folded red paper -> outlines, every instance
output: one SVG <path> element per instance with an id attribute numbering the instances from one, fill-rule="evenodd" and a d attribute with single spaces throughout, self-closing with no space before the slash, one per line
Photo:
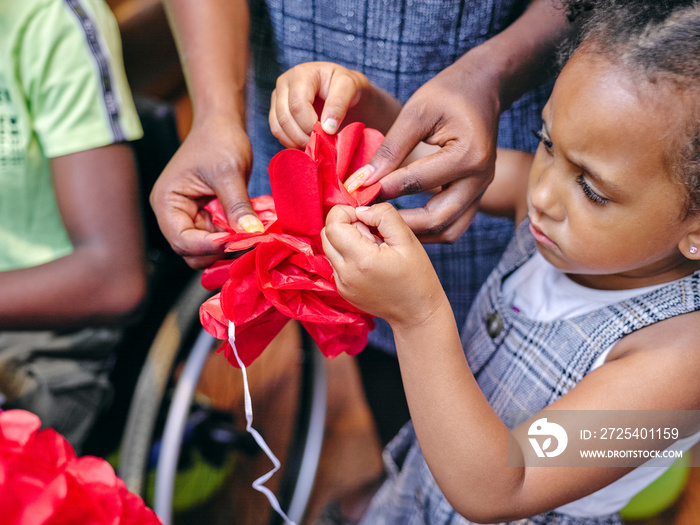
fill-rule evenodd
<path id="1" fill-rule="evenodd" d="M 0 508 L 2 512 L 1 522 L 6 525 L 55 525 L 78 524 L 111 525 L 154 525 L 162 523 L 140 497 L 128 491 L 127 487 L 105 460 L 91 456 L 77 457 L 68 442 L 56 432 L 50 429 L 40 431 L 40 420 L 36 415 L 22 410 L 9 410 L 0 412 Z"/>
<path id="2" fill-rule="evenodd" d="M 380 184 L 376 183 L 349 193 L 343 183 L 351 174 L 370 160 L 384 138 L 382 134 L 359 123 L 352 123 L 335 135 L 327 135 L 317 123 L 304 152 L 292 149 L 282 151 L 273 157 L 268 168 L 272 195 L 251 199 L 252 206 L 263 223 L 264 231 L 260 233 L 243 233 L 235 231 L 227 222 L 224 210 L 217 199 L 205 205 L 216 224 L 230 233 L 219 241 L 227 244 L 226 252 L 248 251 L 236 259 L 220 260 L 204 272 L 201 283 L 208 289 L 221 291 L 203 304 L 200 310 L 200 320 L 207 331 L 219 339 L 227 340 L 229 320 L 235 325 L 237 351 L 244 365 L 252 363 L 291 318 L 299 320 L 327 357 L 334 357 L 344 352 L 353 355 L 365 348 L 368 333 L 374 326 L 371 316 L 355 308 L 340 296 L 334 283 L 332 267 L 322 250 L 320 235 L 326 215 L 332 206 L 339 204 L 362 206 L 372 201 L 380 191 Z M 239 366 L 227 341 L 222 347 L 229 362 Z"/>

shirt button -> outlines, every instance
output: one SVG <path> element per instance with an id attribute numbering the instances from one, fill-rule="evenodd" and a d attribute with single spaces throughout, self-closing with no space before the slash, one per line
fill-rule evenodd
<path id="1" fill-rule="evenodd" d="M 503 329 L 503 321 L 500 315 L 496 312 L 492 312 L 487 314 L 486 321 L 486 327 L 488 335 L 493 339 L 499 335 Z"/>

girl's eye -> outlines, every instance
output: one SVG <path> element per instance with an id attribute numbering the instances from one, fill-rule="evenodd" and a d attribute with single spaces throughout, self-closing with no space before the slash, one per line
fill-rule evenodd
<path id="1" fill-rule="evenodd" d="M 551 151 L 553 148 L 553 142 L 544 134 L 542 130 L 532 129 L 533 134 L 539 142 L 543 144 L 547 150 L 547 151 Z"/>
<path id="2" fill-rule="evenodd" d="M 584 177 L 583 174 L 579 174 L 576 179 L 576 181 L 581 187 L 584 194 L 589 200 L 595 204 L 602 205 L 608 204 L 608 199 L 599 195 L 589 186 Z"/>

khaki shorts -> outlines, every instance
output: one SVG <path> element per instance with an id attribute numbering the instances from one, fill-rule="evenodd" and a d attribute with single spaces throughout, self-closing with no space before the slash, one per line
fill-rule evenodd
<path id="1" fill-rule="evenodd" d="M 109 405 L 112 395 L 112 389 L 108 378 L 111 362 L 122 332 L 114 329 L 85 329 L 74 332 L 62 333 L 47 331 L 23 332 L 0 332 L 0 394 L 5 398 L 2 409 L 19 408 L 33 412 L 41 418 L 43 428 L 53 428 L 64 436 L 79 453 L 82 446 L 101 411 Z"/>

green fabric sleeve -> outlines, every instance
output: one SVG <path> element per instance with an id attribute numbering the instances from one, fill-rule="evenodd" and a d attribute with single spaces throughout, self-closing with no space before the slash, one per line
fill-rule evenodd
<path id="1" fill-rule="evenodd" d="M 33 125 L 45 155 L 49 158 L 94 148 L 117 142 L 139 138 L 142 133 L 123 68 L 119 34 L 115 19 L 103 1 L 81 0 L 78 2 L 49 2 L 34 14 L 24 30 L 19 56 L 19 72 L 30 113 L 34 119 Z M 38 41 L 51 45 L 37 45 Z"/>

